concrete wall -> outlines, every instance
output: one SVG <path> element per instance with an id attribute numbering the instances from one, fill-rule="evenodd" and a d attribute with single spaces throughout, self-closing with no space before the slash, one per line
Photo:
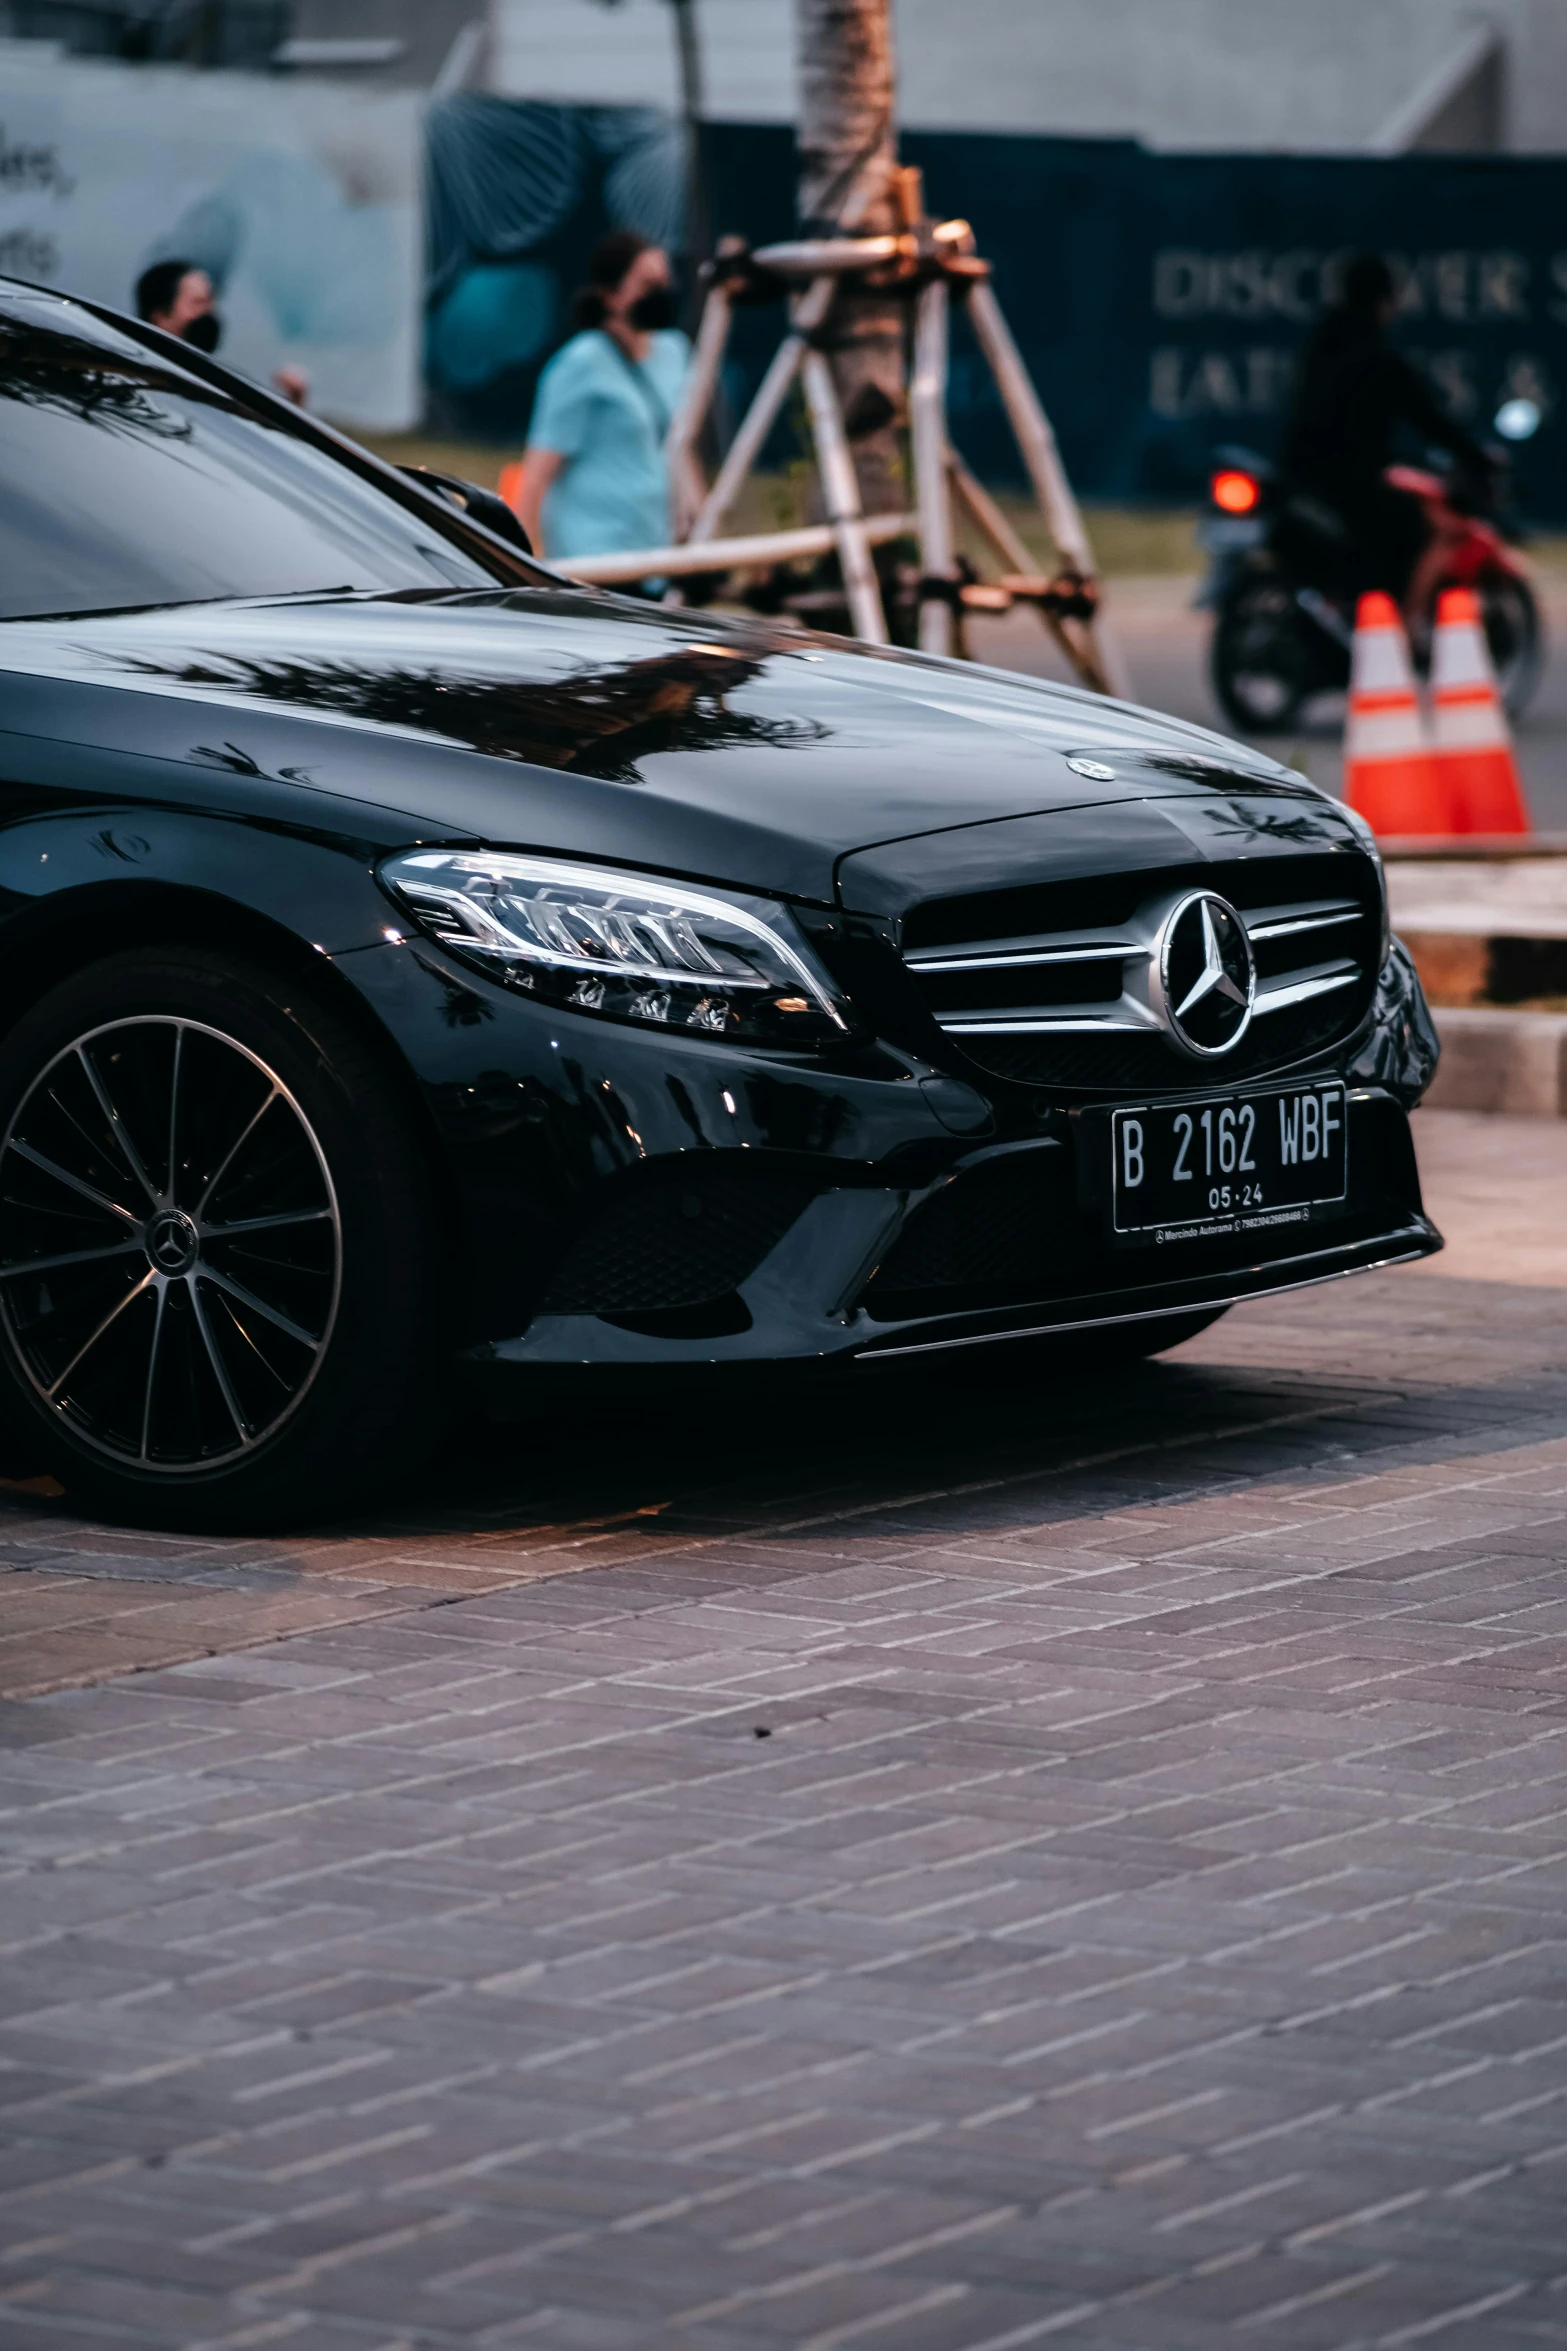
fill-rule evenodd
<path id="1" fill-rule="evenodd" d="M 1157 147 L 1202 150 L 1365 151 L 1419 90 L 1435 86 L 1481 22 L 1471 0 L 1133 0 L 1098 7 L 1071 0 L 894 0 L 903 120 L 917 127 L 1136 136 Z M 675 103 L 674 44 L 665 0 L 492 0 L 491 86 L 510 95 L 607 103 Z M 1442 144 L 1498 143 L 1515 151 L 1567 152 L 1567 0 L 1491 0 L 1483 18 L 1501 37 L 1490 89 L 1455 94 Z M 793 0 L 697 0 L 714 119 L 790 120 L 794 104 Z"/>
<path id="2" fill-rule="evenodd" d="M 290 33 L 296 44 L 353 42 L 396 44 L 396 52 L 381 64 L 331 67 L 346 87 L 367 88 L 387 86 L 429 88 L 451 55 L 454 43 L 468 24 L 484 24 L 487 0 L 292 0 Z"/>
<path id="3" fill-rule="evenodd" d="M 420 411 L 423 102 L 409 92 L 351 90 L 295 79 L 53 56 L 41 43 L 0 44 L 0 86 L 5 144 L 29 169 L 0 175 L 0 271 L 128 308 L 137 274 L 151 261 L 178 255 L 209 268 L 221 291 L 225 361 L 261 380 L 284 361 L 302 365 L 312 380 L 312 406 L 340 421 L 395 429 L 413 424 Z"/>

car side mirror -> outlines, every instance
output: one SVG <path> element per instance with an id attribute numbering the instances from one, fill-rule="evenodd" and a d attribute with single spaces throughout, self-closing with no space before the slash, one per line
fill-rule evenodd
<path id="1" fill-rule="evenodd" d="M 535 552 L 528 535 L 513 508 L 495 492 L 469 481 L 422 466 L 404 465 L 397 469 L 410 479 L 434 490 L 478 523 L 531 557 Z"/>

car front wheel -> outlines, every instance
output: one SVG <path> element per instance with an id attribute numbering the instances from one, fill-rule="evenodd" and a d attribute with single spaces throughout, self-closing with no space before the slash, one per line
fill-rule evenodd
<path id="1" fill-rule="evenodd" d="M 277 974 L 197 948 L 126 951 L 73 976 L 36 1005 L 0 1047 L 0 1373 L 22 1429 L 74 1500 L 127 1520 L 178 1527 L 251 1530 L 329 1511 L 365 1495 L 419 1458 L 433 1433 L 442 1323 L 433 1188 L 408 1106 L 377 1054 L 329 1005 Z"/>

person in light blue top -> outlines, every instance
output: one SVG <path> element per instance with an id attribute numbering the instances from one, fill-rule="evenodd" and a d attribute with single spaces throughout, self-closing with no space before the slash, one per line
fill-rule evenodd
<path id="1" fill-rule="evenodd" d="M 675 302 L 667 255 L 631 231 L 616 231 L 600 239 L 591 259 L 588 284 L 577 298 L 578 332 L 552 357 L 541 375 L 524 455 L 518 512 L 533 544 L 546 559 L 560 560 L 671 543 L 670 486 L 664 443 L 691 359 L 687 338 L 674 328 Z"/>

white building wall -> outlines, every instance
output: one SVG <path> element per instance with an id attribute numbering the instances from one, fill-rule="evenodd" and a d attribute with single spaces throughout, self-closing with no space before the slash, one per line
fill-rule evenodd
<path id="1" fill-rule="evenodd" d="M 1562 0 L 1526 0 L 1513 11 L 1511 72 L 1509 88 L 1510 146 L 1521 152 L 1560 152 L 1567 148 L 1567 9 Z"/>
<path id="2" fill-rule="evenodd" d="M 323 83 L 63 57 L 43 43 L 0 43 L 0 269 L 128 311 L 138 273 L 151 261 L 179 254 L 210 268 L 221 289 L 225 361 L 263 382 L 285 361 L 303 366 L 311 380 L 312 406 L 342 422 L 396 430 L 419 416 L 422 311 L 421 102 L 414 93 L 353 91 Z"/>
<path id="3" fill-rule="evenodd" d="M 557 102 L 677 107 L 679 95 L 672 14 L 664 0 L 492 0 L 489 86 L 500 94 Z M 707 113 L 717 121 L 787 121 L 794 117 L 793 0 L 698 0 L 697 13 L 706 81 Z"/>
<path id="4" fill-rule="evenodd" d="M 1472 0 L 1108 0 L 893 0 L 903 121 L 913 127 L 1138 137 L 1155 148 L 1363 152 L 1418 87 L 1437 76 L 1481 22 Z M 503 93 L 544 99 L 673 106 L 677 97 L 672 26 L 666 0 L 492 0 L 491 86 Z M 707 75 L 707 111 L 717 120 L 787 121 L 794 108 L 793 0 L 696 0 Z M 1505 144 L 1518 151 L 1567 152 L 1567 0 L 1490 0 L 1483 16 L 1505 41 Z"/>

